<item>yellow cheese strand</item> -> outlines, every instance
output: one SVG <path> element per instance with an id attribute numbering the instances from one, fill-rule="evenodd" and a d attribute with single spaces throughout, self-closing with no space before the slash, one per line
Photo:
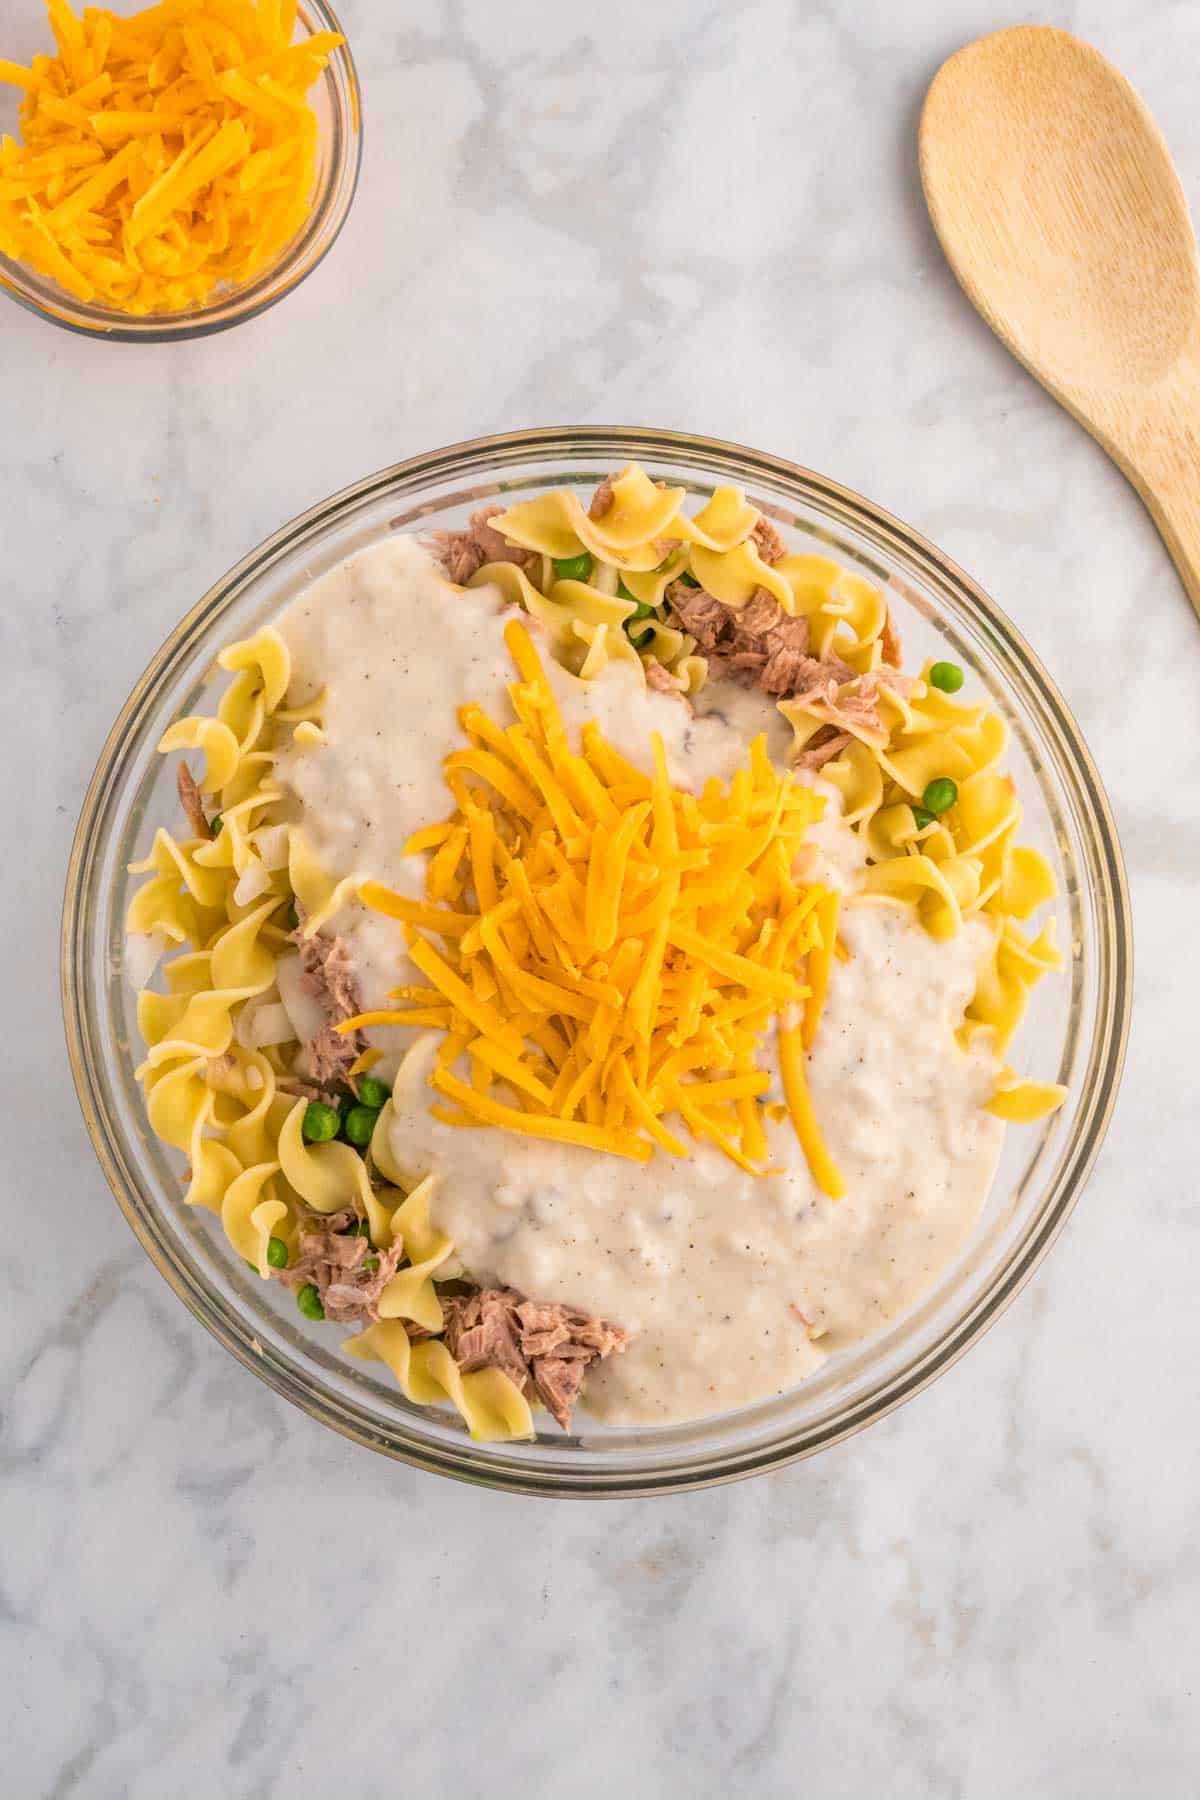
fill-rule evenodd
<path id="1" fill-rule="evenodd" d="M 824 1193 L 834 1199 L 842 1197 L 846 1191 L 844 1179 L 830 1157 L 819 1132 L 804 1070 L 804 1054 L 800 1032 L 795 1026 L 781 1023 L 778 1034 L 781 1069 L 788 1108 L 814 1178 Z"/>

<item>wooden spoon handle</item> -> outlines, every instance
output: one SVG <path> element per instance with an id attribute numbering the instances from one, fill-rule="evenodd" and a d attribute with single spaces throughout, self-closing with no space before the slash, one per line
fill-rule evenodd
<path id="1" fill-rule="evenodd" d="M 1169 551 L 1195 609 L 1200 615 L 1200 355 L 1183 358 L 1156 388 L 1139 394 L 1126 410 L 1115 411 L 1108 430 L 1096 433 L 1142 497 Z"/>

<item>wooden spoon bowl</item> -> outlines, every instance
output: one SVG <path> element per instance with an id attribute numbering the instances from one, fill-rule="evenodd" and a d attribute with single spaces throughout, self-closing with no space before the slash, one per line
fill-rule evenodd
<path id="1" fill-rule="evenodd" d="M 1145 499 L 1193 601 L 1200 612 L 1200 264 L 1186 200 L 1163 136 L 1134 88 L 1095 49 L 1057 28 L 1030 26 L 1005 30 L 969 45 L 942 65 L 927 94 L 920 127 L 920 171 L 932 222 L 959 283 L 989 325 L 1031 372 L 1098 440 Z"/>

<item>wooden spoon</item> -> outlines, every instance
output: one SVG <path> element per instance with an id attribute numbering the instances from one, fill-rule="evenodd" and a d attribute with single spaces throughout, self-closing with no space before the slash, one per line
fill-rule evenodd
<path id="1" fill-rule="evenodd" d="M 920 167 L 927 204 L 943 249 L 966 294 L 1001 340 L 1106 449 L 1143 498 L 1200 613 L 1200 265 L 1184 193 L 1162 135 L 1136 91 L 1095 49 L 1060 29 L 1023 25 L 980 39 L 948 59 L 931 83 L 920 123 Z"/>

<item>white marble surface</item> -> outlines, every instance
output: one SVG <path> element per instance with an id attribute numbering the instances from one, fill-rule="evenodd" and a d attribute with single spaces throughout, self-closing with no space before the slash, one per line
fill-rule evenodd
<path id="1" fill-rule="evenodd" d="M 5 1055 L 7 1272 L 0 1314 L 0 1728 L 7 1794 L 193 1796 L 821 1795 L 1054 1800 L 1194 1796 L 1200 1782 L 1200 1333 L 1197 1153 L 1200 629 L 1140 505 L 1097 450 L 991 340 L 949 279 L 923 212 L 913 155 L 918 102 L 940 58 L 969 37 L 1029 13 L 984 0 L 520 3 L 346 0 L 365 88 L 367 159 L 357 208 L 334 256 L 282 309 L 232 335 L 170 350 L 85 344 L 6 307 L 0 320 L 5 831 L 3 978 L 16 1020 Z M 275 525 L 344 483 L 417 449 L 504 427 L 579 419 L 686 427 L 759 445 L 831 473 L 917 524 L 975 573 L 1028 632 L 1082 719 L 1118 812 L 1133 881 L 1139 960 L 1135 1029 L 1122 1103 L 1099 1170 L 1049 1265 L 988 1338 L 912 1407 L 820 1460 L 732 1489 L 653 1503 L 552 1505 L 482 1495 L 388 1464 L 322 1431 L 232 1364 L 181 1308 L 137 1250 L 96 1169 L 71 1096 L 56 999 L 56 918 L 73 819 L 108 723 L 161 637 L 207 585 Z M 1115 57 L 1151 99 L 1193 196 L 1200 194 L 1199 11 L 1183 0 L 1094 0 L 1046 9 Z M 38 0 L 7 0 L 3 20 L 32 45 Z"/>

